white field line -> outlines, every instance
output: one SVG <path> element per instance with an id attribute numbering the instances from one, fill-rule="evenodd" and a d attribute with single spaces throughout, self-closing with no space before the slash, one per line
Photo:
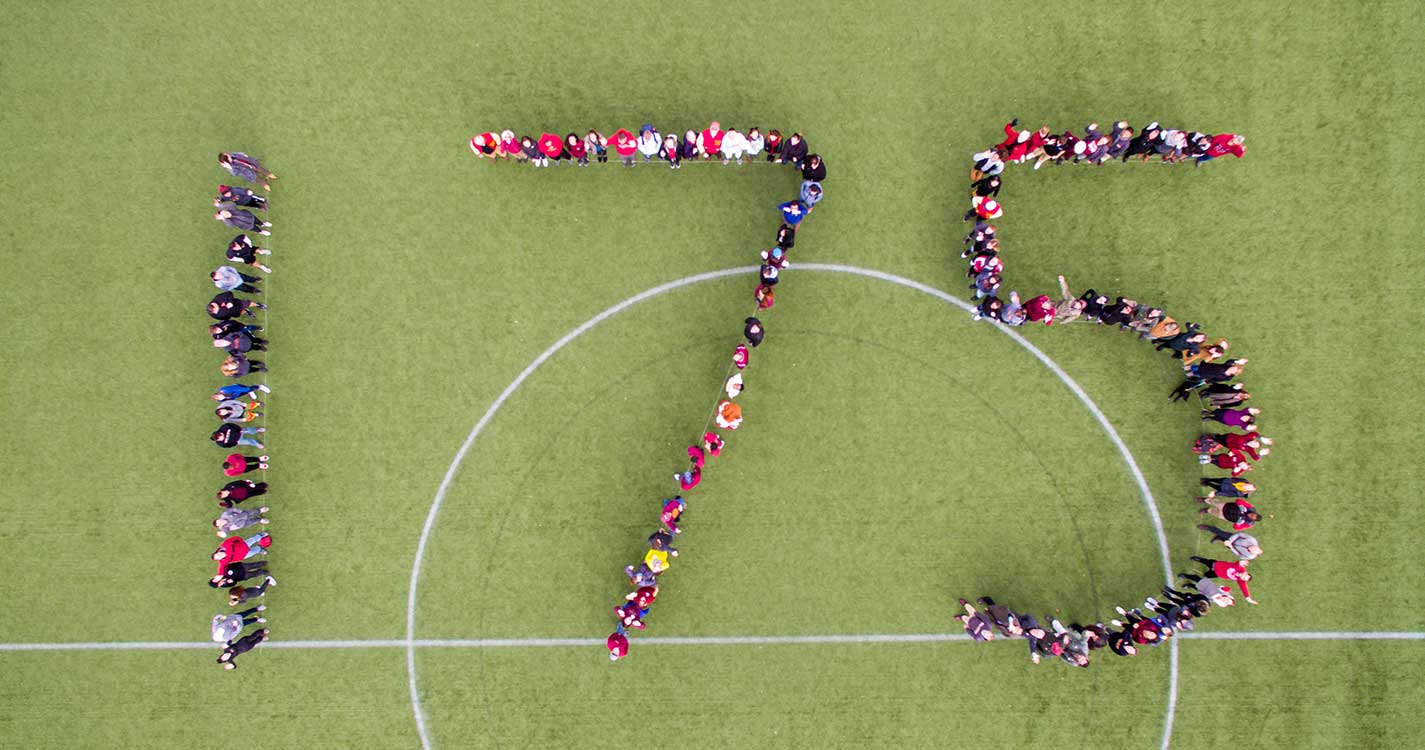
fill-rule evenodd
<path id="1" fill-rule="evenodd" d="M 648 636 L 637 639 L 638 646 L 690 646 L 861 645 L 911 643 L 969 643 L 971 638 L 961 633 L 912 633 L 906 634 L 703 636 Z M 605 645 L 602 638 L 511 638 L 507 639 L 421 639 L 409 642 L 403 639 L 333 640 L 272 640 L 260 645 L 260 649 L 323 650 L 328 649 L 401 649 L 409 647 L 427 649 L 591 648 Z M 1248 632 L 1203 632 L 1183 633 L 1173 640 L 1201 641 L 1425 641 L 1425 632 L 1405 631 L 1252 631 Z M 219 645 L 212 642 L 155 641 L 147 642 L 0 643 L 1 652 L 219 650 Z"/>
<path id="2" fill-rule="evenodd" d="M 710 280 L 758 272 L 758 266 L 744 266 L 699 274 L 668 282 L 635 295 L 604 310 L 559 339 L 531 362 L 499 395 L 474 426 L 452 460 L 434 496 L 419 538 L 410 577 L 406 615 L 406 653 L 408 684 L 414 718 L 423 750 L 432 749 L 419 694 L 415 654 L 416 606 L 424 555 L 444 499 L 464 459 L 476 440 L 503 405 L 534 372 L 569 343 L 605 320 L 640 302 L 680 288 Z M 993 325 L 1033 355 L 1063 382 L 1096 419 L 1118 451 L 1140 491 L 1157 539 L 1165 581 L 1172 586 L 1173 578 L 1166 536 L 1155 500 L 1145 478 L 1124 441 L 1103 413 L 1084 390 L 1051 359 L 1016 331 L 996 321 Z M 840 273 L 876 279 L 921 292 L 969 312 L 975 310 L 974 306 L 941 290 L 911 279 L 872 269 L 836 264 L 805 263 L 794 267 L 800 270 Z M 1169 686 L 1162 748 L 1168 748 L 1175 711 L 1178 679 L 1177 645 L 1175 641 L 1170 644 Z M 639 643 L 648 642 L 649 638 L 640 638 Z"/>

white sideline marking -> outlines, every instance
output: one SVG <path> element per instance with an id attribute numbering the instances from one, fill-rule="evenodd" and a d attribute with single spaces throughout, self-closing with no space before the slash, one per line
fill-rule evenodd
<path id="1" fill-rule="evenodd" d="M 603 321 L 640 302 L 686 286 L 731 276 L 758 272 L 759 266 L 745 266 L 689 276 L 654 287 L 609 307 L 561 338 L 539 355 L 499 395 L 475 425 L 455 455 L 434 496 L 419 538 L 411 572 L 406 615 L 406 649 L 408 684 L 414 717 L 423 750 L 432 749 L 419 695 L 415 659 L 415 621 L 420 572 L 427 543 L 445 496 L 468 451 L 489 422 L 513 393 L 541 366 L 566 345 Z M 1170 587 L 1173 582 L 1167 539 L 1155 501 L 1144 475 L 1116 430 L 1084 390 L 1051 359 L 1013 329 L 996 321 L 993 325 L 1036 357 L 1058 377 L 1090 411 L 1118 450 L 1140 490 L 1157 538 L 1165 579 Z M 967 311 L 974 311 L 974 306 L 937 288 L 903 277 L 871 269 L 835 264 L 806 263 L 793 266 L 798 270 L 842 273 L 881 280 L 924 293 Z M 1175 713 L 1178 678 L 1177 642 L 1175 638 L 1170 644 L 1169 689 L 1162 748 L 1167 750 Z M 640 643 L 650 642 L 652 638 L 639 638 Z"/>
<path id="2" fill-rule="evenodd" d="M 460 649 L 503 648 L 585 648 L 603 646 L 604 640 L 597 638 L 511 638 L 507 639 L 422 639 L 411 641 L 403 639 L 337 640 L 272 640 L 260 645 L 260 649 L 316 650 L 335 649 L 453 648 Z M 914 633 L 908 634 L 809 635 L 801 636 L 640 636 L 638 646 L 821 645 L 846 644 L 855 645 L 942 642 L 969 643 L 970 637 L 961 633 Z M 1201 632 L 1181 633 L 1173 640 L 1204 641 L 1425 641 L 1425 632 L 1388 631 L 1337 632 L 1331 631 Z M 219 645 L 212 642 L 160 642 L 147 642 L 0 643 L 0 652 L 217 650 Z"/>

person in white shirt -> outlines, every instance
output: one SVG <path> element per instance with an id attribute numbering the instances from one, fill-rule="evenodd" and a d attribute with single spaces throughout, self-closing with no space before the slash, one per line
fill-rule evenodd
<path id="1" fill-rule="evenodd" d="M 755 160 L 757 156 L 761 154 L 765 146 L 765 139 L 758 127 L 752 127 L 746 135 L 747 144 L 746 153 L 750 160 Z"/>
<path id="2" fill-rule="evenodd" d="M 734 129 L 729 129 L 723 136 L 721 145 L 722 161 L 724 166 L 734 159 L 740 166 L 743 162 L 743 158 L 747 151 L 748 142 L 746 136 Z"/>
<path id="3" fill-rule="evenodd" d="M 649 162 L 658 157 L 662 144 L 662 137 L 651 124 L 645 124 L 639 137 L 637 147 L 639 152 L 643 155 L 645 163 Z"/>

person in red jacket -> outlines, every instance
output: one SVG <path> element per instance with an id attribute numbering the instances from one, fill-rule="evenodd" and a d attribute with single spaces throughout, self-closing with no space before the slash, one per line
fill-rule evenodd
<path id="1" fill-rule="evenodd" d="M 266 532 L 261 532 L 246 539 L 236 536 L 226 538 L 210 558 L 218 562 L 217 573 L 222 574 L 226 566 L 230 563 L 243 561 L 265 552 L 271 543 L 270 535 Z"/>
<path id="2" fill-rule="evenodd" d="M 1242 452 L 1249 456 L 1252 460 L 1258 461 L 1261 457 L 1270 454 L 1270 446 L 1274 442 L 1269 438 L 1262 437 L 1256 430 L 1245 434 L 1239 433 L 1228 433 L 1212 435 L 1213 439 L 1230 450 Z"/>
<path id="3" fill-rule="evenodd" d="M 626 129 L 620 128 L 610 137 L 610 141 L 625 167 L 633 167 L 635 163 L 635 155 L 637 151 L 637 141 L 634 135 Z"/>
<path id="4" fill-rule="evenodd" d="M 613 609 L 617 619 L 616 633 L 625 634 L 628 628 L 645 629 L 645 625 L 642 619 L 648 610 L 640 608 L 634 601 L 626 601 Z"/>
<path id="5" fill-rule="evenodd" d="M 1193 555 L 1190 559 L 1203 565 L 1205 569 L 1202 574 L 1188 573 L 1180 573 L 1179 577 L 1194 583 L 1200 581 L 1205 577 L 1222 579 L 1236 584 L 1246 601 L 1253 604 L 1259 603 L 1251 597 L 1247 583 L 1252 579 L 1252 575 L 1246 570 L 1249 561 L 1232 562 L 1219 560 L 1213 560 Z M 1230 586 L 1223 587 L 1230 590 Z"/>
<path id="6" fill-rule="evenodd" d="M 1196 159 L 1197 168 L 1209 160 L 1231 154 L 1241 159 L 1245 153 L 1244 137 L 1237 134 L 1225 133 L 1213 136 L 1210 140 L 1206 153 Z"/>
<path id="7" fill-rule="evenodd" d="M 1016 129 L 1018 120 L 1017 117 L 1003 127 L 1007 138 L 994 148 L 1005 153 L 1004 159 L 1008 161 L 1021 162 L 1025 160 L 1027 156 L 1037 150 L 1042 144 L 1042 136 L 1036 140 L 1037 133 L 1029 131 L 1020 131 Z M 1047 126 L 1040 131 L 1047 135 Z"/>
<path id="8" fill-rule="evenodd" d="M 686 503 L 681 496 L 677 496 L 664 502 L 660 516 L 660 522 L 670 531 L 674 534 L 680 534 L 682 530 L 678 527 L 677 522 L 680 518 L 686 507 Z"/>
<path id="9" fill-rule="evenodd" d="M 999 203 L 994 199 L 975 196 L 972 200 L 972 206 L 963 217 L 963 221 L 968 221 L 972 218 L 977 217 L 981 220 L 998 219 L 1002 214 L 1002 209 Z"/>
<path id="10" fill-rule="evenodd" d="M 1225 452 L 1212 455 L 1199 455 L 1199 462 L 1203 464 L 1211 464 L 1221 469 L 1229 470 L 1233 478 L 1239 477 L 1254 467 L 1248 462 L 1245 455 L 1239 451 L 1230 449 Z"/>
<path id="11" fill-rule="evenodd" d="M 697 144 L 699 152 L 703 159 L 708 159 L 716 157 L 720 158 L 722 141 L 726 131 L 722 130 L 719 122 L 711 121 L 709 127 L 700 132 Z"/>
<path id="12" fill-rule="evenodd" d="M 627 595 L 626 600 L 632 602 L 645 612 L 656 599 L 658 592 L 658 586 L 642 586 Z"/>
<path id="13" fill-rule="evenodd" d="M 705 432 L 702 438 L 702 446 L 709 456 L 718 457 L 726 443 L 716 432 Z"/>
<path id="14" fill-rule="evenodd" d="M 610 661 L 617 661 L 627 655 L 629 647 L 628 638 L 621 633 L 616 632 L 609 635 L 606 641 L 606 645 L 610 656 Z"/>

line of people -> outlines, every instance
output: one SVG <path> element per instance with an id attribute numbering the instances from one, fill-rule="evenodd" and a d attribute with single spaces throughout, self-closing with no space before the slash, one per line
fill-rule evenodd
<path id="1" fill-rule="evenodd" d="M 720 456 L 728 444 L 719 431 L 732 432 L 741 426 L 744 418 L 741 404 L 736 401 L 745 388 L 744 373 L 750 365 L 751 354 L 764 340 L 765 328 L 761 319 L 754 315 L 744 320 L 743 339 L 733 350 L 729 372 L 711 420 L 716 429 L 704 431 L 700 438 L 686 449 L 688 464 L 672 476 L 681 493 L 660 500 L 658 525 L 647 539 L 647 548 L 640 562 L 623 568 L 631 590 L 614 608 L 615 630 L 605 639 L 610 659 L 616 661 L 629 654 L 629 630 L 643 630 L 652 605 L 658 596 L 661 577 L 680 553 L 673 543 L 683 532 L 682 520 L 688 506 L 683 494 L 699 486 L 709 460 Z M 759 276 L 753 295 L 758 315 L 775 304 L 775 289 L 783 271 L 789 268 L 789 253 L 794 246 L 798 229 L 824 196 L 821 181 L 826 178 L 825 165 L 818 160 L 818 180 L 807 179 L 806 164 L 796 165 L 804 178 L 797 197 L 776 206 L 782 219 L 772 246 L 759 252 L 760 263 Z"/>
<path id="2" fill-rule="evenodd" d="M 269 484 L 244 476 L 269 468 L 269 455 L 245 455 L 243 448 L 265 451 L 263 441 L 265 407 L 261 399 L 271 391 L 266 382 L 242 383 L 235 380 L 267 371 L 266 363 L 250 356 L 268 350 L 257 315 L 267 307 L 261 300 L 263 277 L 245 274 L 230 265 L 221 265 L 209 275 L 218 292 L 205 309 L 214 322 L 207 327 L 213 347 L 227 353 L 219 368 L 222 375 L 235 381 L 217 388 L 210 398 L 217 403 L 214 412 L 221 424 L 209 437 L 220 448 L 234 450 L 221 463 L 226 482 L 216 494 L 221 513 L 212 523 L 222 541 L 210 557 L 216 564 L 216 574 L 208 580 L 210 587 L 226 589 L 228 606 L 250 605 L 240 611 L 216 613 L 211 620 L 211 638 L 224 646 L 216 662 L 228 671 L 236 668 L 236 658 L 268 639 L 264 604 L 252 604 L 277 583 L 269 573 L 265 554 L 273 541 L 267 530 L 251 531 L 269 524 L 268 507 L 241 507 L 242 503 L 267 494 Z M 267 212 L 268 200 L 247 187 L 220 185 L 212 204 L 218 209 L 212 218 L 228 226 L 267 237 L 271 224 L 252 211 Z M 275 176 L 256 159 L 240 152 L 219 153 L 219 165 L 232 175 L 268 190 Z M 256 246 L 246 232 L 230 241 L 225 255 L 229 261 L 246 264 L 266 274 L 272 269 L 258 260 L 270 254 L 270 249 Z M 244 634 L 252 624 L 260 627 Z M 238 297 L 239 293 L 259 297 Z"/>
<path id="3" fill-rule="evenodd" d="M 1199 164 L 1227 153 L 1243 156 L 1242 137 L 1234 134 L 1209 135 L 1162 129 L 1155 122 L 1137 136 L 1126 122 L 1115 123 L 1111 137 L 1100 134 L 1092 123 L 1070 149 L 1061 148 L 1074 136 L 1052 137 L 1046 126 L 1037 131 L 1016 131 L 1017 119 L 1005 125 L 1006 141 L 973 156 L 969 210 L 963 218 L 977 221 L 965 239 L 961 257 L 969 260 L 968 276 L 978 305 L 972 317 L 1018 327 L 1030 321 L 1053 325 L 1082 321 L 1130 332 L 1180 361 L 1185 380 L 1169 394 L 1172 401 L 1186 401 L 1195 393 L 1202 404 L 1201 419 L 1241 431 L 1203 433 L 1190 447 L 1198 463 L 1228 472 L 1227 476 L 1202 476 L 1198 513 L 1227 521 L 1230 531 L 1205 522 L 1197 527 L 1232 554 L 1230 560 L 1192 556 L 1202 569 L 1177 574 L 1187 587 L 1166 587 L 1133 609 L 1115 608 L 1120 618 L 1086 625 L 1049 618 L 1046 629 L 1031 615 L 1011 610 L 987 597 L 978 599 L 983 611 L 961 598 L 962 613 L 955 616 L 975 641 L 993 640 L 995 635 L 1026 638 L 1033 662 L 1052 655 L 1074 666 L 1087 667 L 1089 652 L 1104 647 L 1121 656 L 1133 656 L 1140 645 L 1158 646 L 1178 632 L 1194 629 L 1196 619 L 1208 615 L 1213 607 L 1234 607 L 1237 594 L 1251 604 L 1249 564 L 1263 553 L 1259 541 L 1248 531 L 1263 518 L 1249 500 L 1257 485 L 1240 478 L 1271 451 L 1272 440 L 1256 431 L 1259 409 L 1245 406 L 1251 395 L 1237 379 L 1249 360 L 1225 358 L 1231 345 L 1224 338 L 1210 342 L 1196 322 L 1180 322 L 1161 309 L 1121 296 L 1111 297 L 1091 289 L 1075 297 L 1061 275 L 1057 300 L 1044 293 L 1023 301 L 1015 290 L 1000 298 L 1004 268 L 995 227 L 988 222 L 1004 214 L 997 200 L 1004 164 L 1034 162 L 1037 169 L 1045 160 L 1102 163 L 1107 159 L 1159 154 L 1170 164 L 1194 156 Z"/>
<path id="4" fill-rule="evenodd" d="M 546 132 L 538 136 L 517 136 L 513 131 L 483 132 L 472 137 L 468 146 L 477 157 L 526 163 L 536 167 L 548 167 L 554 163 L 582 166 L 609 162 L 610 149 L 624 167 L 633 167 L 640 163 L 660 162 L 672 169 L 680 169 L 684 161 L 721 161 L 723 165 L 751 163 L 763 159 L 768 163 L 792 165 L 802 171 L 804 180 L 819 182 L 825 178 L 825 167 L 820 156 L 811 152 L 802 134 L 796 131 L 784 138 L 778 129 L 765 132 L 755 125 L 744 131 L 723 128 L 717 120 L 701 130 L 685 130 L 681 137 L 674 131 L 662 133 L 651 123 L 643 124 L 637 135 L 623 127 L 606 136 L 595 129 L 583 133 L 571 132 L 563 136 Z"/>

